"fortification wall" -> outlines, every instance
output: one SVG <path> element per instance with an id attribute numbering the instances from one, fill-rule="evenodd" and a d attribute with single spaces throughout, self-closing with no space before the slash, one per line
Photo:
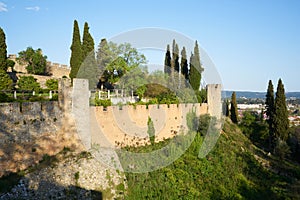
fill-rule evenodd
<path id="1" fill-rule="evenodd" d="M 147 132 L 148 128 L 147 122 L 149 116 L 153 122 L 155 131 L 155 142 L 161 141 L 167 138 L 171 138 L 179 134 L 183 134 L 187 133 L 188 129 L 186 121 L 186 116 L 188 112 L 192 111 L 196 112 L 196 115 L 208 114 L 208 108 L 207 104 L 175 104 L 167 105 L 163 104 L 161 105 L 149 105 L 148 107 L 144 105 L 130 106 L 111 106 L 106 109 L 99 107 L 92 108 L 91 113 L 93 111 L 100 131 L 92 133 L 92 143 L 101 145 L 102 146 L 110 146 L 118 147 L 127 145 L 134 146 L 144 145 L 150 143 L 149 137 Z M 103 138 L 105 138 L 106 144 L 104 144 Z"/>
<path id="2" fill-rule="evenodd" d="M 47 64 L 47 71 L 51 76 L 49 77 L 54 78 L 61 78 L 64 76 L 69 77 L 70 69 L 71 68 L 67 65 L 57 63 L 53 63 L 48 61 Z M 22 64 L 20 63 L 16 60 L 17 56 L 13 54 L 8 56 L 8 59 L 13 60 L 15 63 L 14 70 L 20 73 L 24 73 L 26 74 L 27 72 L 26 68 L 26 64 Z M 37 78 L 39 78 L 38 76 Z"/>
<path id="3" fill-rule="evenodd" d="M 70 81 L 65 79 L 60 81 L 59 88 L 59 101 L 39 102 L 30 102 L 20 103 L 16 102 L 10 103 L 0 103 L 0 177 L 5 174 L 24 169 L 37 163 L 46 154 L 53 155 L 62 150 L 64 146 L 73 148 L 77 150 L 82 150 L 77 136 L 74 122 L 70 114 L 70 100 L 71 92 Z"/>

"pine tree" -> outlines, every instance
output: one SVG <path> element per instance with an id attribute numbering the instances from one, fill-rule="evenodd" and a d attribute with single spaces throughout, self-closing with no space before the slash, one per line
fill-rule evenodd
<path id="1" fill-rule="evenodd" d="M 88 55 L 89 54 L 93 51 L 94 51 L 94 41 L 90 33 L 89 32 L 89 27 L 87 22 L 85 22 L 84 27 L 83 37 L 82 48 L 83 59 L 85 59 Z"/>
<path id="2" fill-rule="evenodd" d="M 288 113 L 286 104 L 286 100 L 284 86 L 281 79 L 279 79 L 277 87 L 276 95 L 275 100 L 275 106 L 274 125 L 274 134 L 276 138 L 276 140 L 281 139 L 279 140 L 286 141 L 288 138 L 288 130 L 289 126 Z"/>
<path id="3" fill-rule="evenodd" d="M 72 41 L 71 50 L 70 66 L 71 68 L 70 75 L 69 75 L 71 79 L 76 78 L 78 71 L 82 62 L 82 58 L 83 58 L 81 41 L 80 37 L 80 33 L 78 24 L 77 20 L 74 20 L 73 37 Z"/>
<path id="4" fill-rule="evenodd" d="M 181 65 L 180 63 L 181 67 L 181 73 L 184 77 L 187 81 L 188 79 L 188 71 L 189 73 L 188 68 L 188 63 L 187 59 L 186 50 L 184 46 L 181 52 Z"/>
<path id="5" fill-rule="evenodd" d="M 0 26 L 0 70 L 2 70 L 6 72 L 7 70 L 7 50 L 6 39 L 5 34 L 2 28 Z"/>
<path id="6" fill-rule="evenodd" d="M 231 101 L 230 116 L 231 119 L 233 123 L 237 123 L 238 121 L 238 114 L 237 105 L 236 98 L 236 94 L 234 91 L 232 94 Z"/>
<path id="7" fill-rule="evenodd" d="M 269 145 L 270 149 L 273 149 L 274 147 L 275 138 L 274 137 L 274 119 L 275 111 L 274 92 L 273 85 L 271 80 L 269 80 L 267 92 L 266 97 L 266 112 L 267 118 L 268 116 L 267 122 L 269 126 Z"/>
<path id="8" fill-rule="evenodd" d="M 203 71 L 203 69 L 201 65 L 200 58 L 200 54 L 198 44 L 196 40 L 194 50 L 194 54 L 191 55 L 190 62 L 190 69 L 189 80 L 192 87 L 195 91 L 198 91 L 200 87 L 201 79 L 201 74 Z"/>
<path id="9" fill-rule="evenodd" d="M 170 75 L 171 73 L 171 56 L 170 49 L 170 45 L 167 45 L 167 48 L 165 56 L 164 69 L 164 73 Z"/>

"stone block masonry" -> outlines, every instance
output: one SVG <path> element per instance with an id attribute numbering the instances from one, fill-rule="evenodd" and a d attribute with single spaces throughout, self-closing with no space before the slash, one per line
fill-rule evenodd
<path id="1" fill-rule="evenodd" d="M 0 139 L 2 144 L 4 143 L 27 142 L 31 140 L 32 136 L 36 136 L 41 135 L 47 133 L 52 133 L 57 131 L 61 125 L 61 112 L 58 107 L 58 102 L 28 102 L 20 103 L 16 102 L 12 103 L 0 103 L 0 126 L 1 124 L 0 133 Z"/>

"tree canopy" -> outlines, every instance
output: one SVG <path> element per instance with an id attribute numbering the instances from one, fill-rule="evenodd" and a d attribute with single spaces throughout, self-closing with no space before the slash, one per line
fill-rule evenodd
<path id="1" fill-rule="evenodd" d="M 288 137 L 288 130 L 289 126 L 288 113 L 286 105 L 286 100 L 284 86 L 281 79 L 279 79 L 277 87 L 276 95 L 275 100 L 275 105 L 274 103 L 275 108 L 274 123 L 274 133 L 276 137 L 284 141 L 286 141 Z"/>
<path id="2" fill-rule="evenodd" d="M 78 71 L 82 62 L 83 58 L 82 46 L 80 37 L 80 33 L 78 24 L 77 20 L 74 20 L 73 35 L 73 37 L 71 46 L 70 50 L 71 48 L 70 68 L 71 67 L 70 75 L 69 75 L 71 79 L 76 78 L 77 74 Z"/>
<path id="3" fill-rule="evenodd" d="M 83 37 L 82 48 L 83 59 L 85 59 L 88 55 L 89 54 L 92 52 L 94 52 L 94 40 L 89 32 L 89 27 L 87 22 L 85 22 L 84 27 Z"/>
<path id="4" fill-rule="evenodd" d="M 0 26 L 0 70 L 7 71 L 7 50 L 6 39 L 5 34 L 2 28 Z"/>
<path id="5" fill-rule="evenodd" d="M 97 58 L 97 62 L 99 66 L 101 73 L 101 80 L 104 82 L 108 82 L 112 84 L 116 83 L 125 73 L 133 69 L 137 69 L 142 64 L 146 64 L 146 59 L 144 55 L 140 53 L 128 43 L 121 44 L 117 44 L 112 42 L 107 43 L 106 39 L 102 39 L 98 47 Z"/>
<path id="6" fill-rule="evenodd" d="M 189 81 L 192 87 L 195 91 L 198 91 L 200 87 L 201 79 L 201 74 L 203 71 L 203 69 L 201 65 L 200 58 L 200 54 L 198 45 L 197 40 L 195 43 L 194 52 L 195 53 L 191 54 L 190 61 L 190 68 Z"/>
<path id="7" fill-rule="evenodd" d="M 43 75 L 47 75 L 46 74 L 47 56 L 44 56 L 41 49 L 34 50 L 32 47 L 28 47 L 27 49 L 18 53 L 19 55 L 17 59 L 22 63 L 26 63 L 27 64 L 26 69 L 29 74 Z"/>
<path id="8" fill-rule="evenodd" d="M 0 91 L 3 90 L 11 90 L 13 85 L 13 82 L 9 75 L 8 75 L 6 71 L 2 70 L 0 70 Z"/>
<path id="9" fill-rule="evenodd" d="M 237 93 L 233 92 L 231 98 L 231 104 L 230 113 L 230 117 L 233 123 L 237 123 L 238 121 L 238 114 L 237 105 L 236 98 L 236 94 Z"/>
<path id="10" fill-rule="evenodd" d="M 17 84 L 19 89 L 22 90 L 39 91 L 40 89 L 40 85 L 37 81 L 33 76 L 21 76 L 19 79 Z"/>
<path id="11" fill-rule="evenodd" d="M 275 113 L 274 90 L 273 85 L 271 80 L 269 80 L 267 92 L 266 97 L 266 112 L 267 118 L 268 116 L 267 122 L 269 126 L 269 144 L 271 149 L 273 149 L 274 145 L 275 138 L 274 135 L 274 118 Z"/>
<path id="12" fill-rule="evenodd" d="M 46 81 L 46 85 L 48 89 L 53 91 L 54 90 L 58 90 L 58 80 L 56 79 L 49 79 Z"/>
<path id="13" fill-rule="evenodd" d="M 171 56 L 170 49 L 170 45 L 167 45 L 167 49 L 165 54 L 164 69 L 164 73 L 170 75 L 171 71 Z"/>

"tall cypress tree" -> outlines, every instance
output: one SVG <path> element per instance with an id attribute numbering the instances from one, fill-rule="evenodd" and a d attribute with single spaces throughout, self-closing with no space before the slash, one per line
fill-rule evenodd
<path id="1" fill-rule="evenodd" d="M 94 40 L 89 32 L 89 27 L 87 22 L 85 22 L 84 27 L 83 37 L 82 48 L 83 58 L 84 60 L 86 56 L 93 51 L 94 51 Z"/>
<path id="2" fill-rule="evenodd" d="M 195 91 L 199 91 L 201 80 L 201 74 L 203 71 L 203 69 L 201 65 L 200 58 L 200 54 L 198 44 L 196 40 L 194 50 L 194 54 L 191 55 L 190 64 L 190 69 L 189 80 L 192 87 Z"/>
<path id="3" fill-rule="evenodd" d="M 288 130 L 289 126 L 288 113 L 286 105 L 286 100 L 284 86 L 281 79 L 279 79 L 277 87 L 276 95 L 275 100 L 275 108 L 274 123 L 274 134 L 276 138 L 276 139 L 280 139 L 284 141 L 286 141 L 288 138 Z"/>
<path id="4" fill-rule="evenodd" d="M 175 44 L 174 53 L 173 51 L 173 56 L 174 68 L 175 72 L 179 73 L 180 68 L 179 59 L 179 49 L 178 44 Z"/>
<path id="5" fill-rule="evenodd" d="M 2 70 L 6 72 L 7 70 L 7 50 L 6 39 L 5 34 L 2 28 L 0 26 L 0 70 Z"/>
<path id="6" fill-rule="evenodd" d="M 188 63 L 187 59 L 186 50 L 184 46 L 181 52 L 181 64 L 180 62 L 181 68 L 181 73 L 184 77 L 186 82 L 187 79 L 188 81 Z"/>
<path id="7" fill-rule="evenodd" d="M 164 73 L 170 75 L 171 73 L 171 56 L 170 49 L 170 45 L 167 45 L 167 48 L 165 56 L 164 67 Z"/>
<path id="8" fill-rule="evenodd" d="M 273 85 L 271 80 L 269 80 L 267 92 L 266 97 L 266 112 L 267 118 L 268 116 L 267 122 L 269 126 L 269 145 L 270 149 L 273 149 L 274 147 L 275 138 L 274 137 L 274 119 L 275 111 L 274 92 Z"/>
<path id="9" fill-rule="evenodd" d="M 89 32 L 89 27 L 87 22 L 85 22 L 84 27 L 83 37 L 82 48 L 82 52 L 83 60 L 77 75 L 77 78 L 81 78 L 88 79 L 89 81 L 89 89 L 93 89 L 97 87 L 100 74 L 98 73 L 100 72 L 97 65 L 95 56 L 94 47 L 94 41 L 90 33 Z"/>
<path id="10" fill-rule="evenodd" d="M 233 92 L 231 98 L 231 104 L 230 113 L 230 117 L 233 123 L 237 123 L 238 121 L 238 114 L 237 105 L 236 98 L 236 94 L 237 93 Z"/>
<path id="11" fill-rule="evenodd" d="M 71 49 L 70 67 L 71 67 L 70 75 L 69 75 L 71 79 L 76 78 L 78 71 L 82 62 L 83 55 L 82 52 L 82 46 L 80 38 L 80 33 L 78 24 L 77 20 L 74 20 L 73 35 Z"/>

